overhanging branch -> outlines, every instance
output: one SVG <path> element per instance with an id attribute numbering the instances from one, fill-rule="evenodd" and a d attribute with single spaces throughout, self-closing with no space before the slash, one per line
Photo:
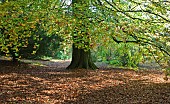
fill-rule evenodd
<path id="1" fill-rule="evenodd" d="M 161 51 L 165 52 L 169 57 L 170 55 L 170 53 L 165 49 L 161 46 L 153 43 L 154 42 L 145 38 L 140 37 L 136 38 L 133 38 L 136 40 L 128 40 L 124 41 L 120 40 L 117 40 L 116 37 L 112 36 L 111 36 L 114 41 L 119 44 L 120 43 L 132 43 L 144 45 L 148 45 L 148 44 L 157 48 Z"/>
<path id="2" fill-rule="evenodd" d="M 142 20 L 143 21 L 147 21 L 144 19 L 133 17 L 128 14 L 130 12 L 134 12 L 132 13 L 137 12 L 143 12 L 155 15 L 161 18 L 167 22 L 170 22 L 170 20 L 161 15 L 157 13 L 155 13 L 150 10 L 141 10 L 143 9 L 139 10 L 122 10 L 121 8 L 117 7 L 117 6 L 114 2 L 110 3 L 110 2 L 106 0 L 104 1 L 108 3 L 106 4 L 109 4 L 113 9 L 110 8 L 106 6 L 105 7 L 115 12 L 119 12 L 125 15 L 130 18 L 135 19 Z M 112 5 L 112 3 L 113 3 L 113 4 Z M 113 10 L 114 9 L 116 10 Z"/>
<path id="3" fill-rule="evenodd" d="M 120 43 L 136 43 L 137 45 L 138 41 L 132 40 L 120 41 L 122 40 L 117 40 L 116 37 L 111 36 L 114 41 L 119 44 Z"/>

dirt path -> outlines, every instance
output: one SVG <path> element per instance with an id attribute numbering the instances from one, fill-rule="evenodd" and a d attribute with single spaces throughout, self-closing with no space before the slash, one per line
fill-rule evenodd
<path id="1" fill-rule="evenodd" d="M 161 71 L 157 70 L 142 70 L 138 71 L 118 69 L 101 69 L 93 71 L 91 70 L 81 70 L 83 69 L 75 70 L 65 70 L 64 68 L 68 65 L 70 61 L 40 61 L 28 62 L 28 59 L 26 63 L 35 63 L 33 64 L 13 64 L 7 61 L 0 61 L 0 104 L 170 104 L 170 80 L 166 81 L 163 79 L 164 75 Z"/>

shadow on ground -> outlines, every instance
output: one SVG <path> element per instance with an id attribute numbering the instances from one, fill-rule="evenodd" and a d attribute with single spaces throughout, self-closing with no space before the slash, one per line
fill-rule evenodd
<path id="1" fill-rule="evenodd" d="M 104 70 L 100 69 L 95 71 L 79 69 L 77 70 L 65 70 L 59 66 L 51 68 L 52 67 L 35 66 L 31 66 L 27 64 L 19 63 L 21 64 L 12 64 L 12 63 L 6 61 L 0 62 L 0 104 L 16 103 L 23 104 L 23 103 L 30 104 L 74 104 L 156 104 L 170 104 L 170 81 L 164 81 L 162 72 L 157 70 L 155 71 L 144 70 L 142 71 L 137 71 L 117 69 Z M 56 65 L 59 65 L 63 63 L 56 62 Z"/>

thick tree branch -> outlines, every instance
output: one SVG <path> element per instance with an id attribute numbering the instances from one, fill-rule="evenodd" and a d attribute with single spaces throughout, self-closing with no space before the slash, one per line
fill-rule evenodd
<path id="1" fill-rule="evenodd" d="M 116 37 L 111 36 L 114 41 L 119 44 L 120 43 L 138 43 L 138 41 L 132 40 L 120 41 L 122 40 L 117 40 Z"/>
<path id="2" fill-rule="evenodd" d="M 165 52 L 169 57 L 170 55 L 170 53 L 160 45 L 154 44 L 152 40 L 149 40 L 145 38 L 141 37 L 133 38 L 136 40 L 128 40 L 124 41 L 120 40 L 117 40 L 115 37 L 111 36 L 114 41 L 119 44 L 120 43 L 134 43 L 144 45 L 148 45 L 148 44 L 157 48 L 161 51 Z M 131 34 L 131 36 L 132 36 L 132 35 Z"/>

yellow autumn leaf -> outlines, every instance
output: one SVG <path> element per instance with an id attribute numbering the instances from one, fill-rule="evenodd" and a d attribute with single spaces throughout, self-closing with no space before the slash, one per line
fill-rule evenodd
<path id="1" fill-rule="evenodd" d="M 36 52 L 37 51 L 32 51 L 34 52 L 30 53 L 34 55 Z"/>

